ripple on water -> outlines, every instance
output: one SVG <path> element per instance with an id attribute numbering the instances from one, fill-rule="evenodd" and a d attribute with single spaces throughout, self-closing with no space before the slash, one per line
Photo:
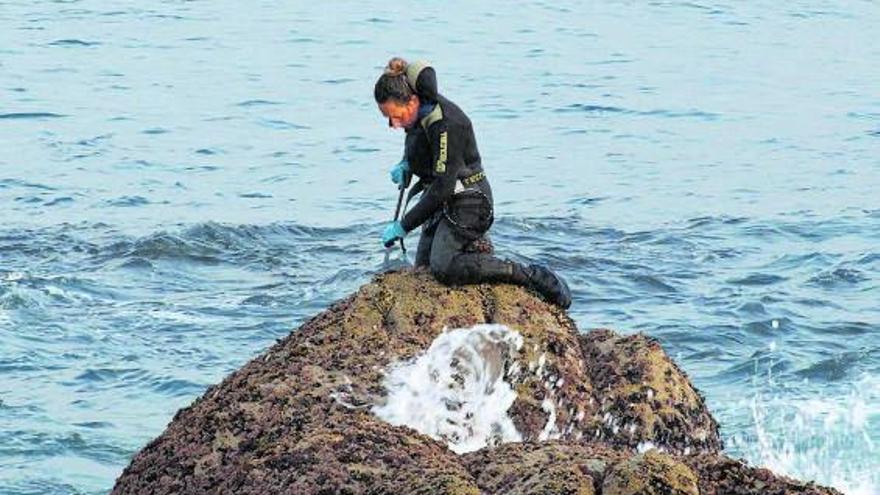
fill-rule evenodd
<path id="1" fill-rule="evenodd" d="M 34 183 L 18 179 L 0 179 L 0 186 L 7 187 L 20 187 L 38 189 L 46 191 L 55 191 L 58 190 L 54 187 L 42 184 Z"/>
<path id="2" fill-rule="evenodd" d="M 808 327 L 811 333 L 818 335 L 825 335 L 837 338 L 846 337 L 867 336 L 876 333 L 880 334 L 880 325 L 861 321 L 841 321 L 822 325 L 815 325 Z"/>
<path id="3" fill-rule="evenodd" d="M 655 293 L 669 294 L 678 292 L 678 290 L 672 285 L 666 282 L 658 276 L 644 273 L 640 274 L 636 273 L 637 274 L 625 274 L 624 278 L 634 283 L 639 290 L 657 294 Z"/>
<path id="4" fill-rule="evenodd" d="M 86 41 L 78 39 L 61 39 L 49 43 L 49 46 L 72 47 L 89 47 L 98 46 L 102 43 L 93 41 Z"/>
<path id="5" fill-rule="evenodd" d="M 124 196 L 110 200 L 108 200 L 104 203 L 108 206 L 115 207 L 135 207 L 148 205 L 151 203 L 148 199 L 141 196 Z"/>
<path id="6" fill-rule="evenodd" d="M 239 303 L 243 306 L 277 307 L 281 305 L 284 299 L 282 298 L 268 294 L 257 294 L 245 298 Z"/>
<path id="7" fill-rule="evenodd" d="M 45 414 L 45 409 L 32 404 L 28 404 L 14 405 L 0 400 L 0 410 L 6 419 L 27 419 L 41 414 Z"/>
<path id="8" fill-rule="evenodd" d="M 259 119 L 257 122 L 260 126 L 272 129 L 283 130 L 303 130 L 310 129 L 310 126 L 302 125 L 279 119 Z"/>
<path id="9" fill-rule="evenodd" d="M 81 491 L 80 487 L 66 483 L 44 479 L 30 479 L 32 480 L 17 481 L 4 484 L 8 490 L 8 495 L 86 495 L 88 492 Z"/>
<path id="10" fill-rule="evenodd" d="M 765 286 L 777 284 L 786 281 L 787 278 L 779 275 L 762 273 L 754 273 L 742 278 L 738 278 L 729 280 L 728 283 L 742 286 Z"/>
<path id="11" fill-rule="evenodd" d="M 356 153 L 375 153 L 381 151 L 379 148 L 372 147 L 360 145 L 347 145 L 345 149 L 348 151 Z"/>
<path id="12" fill-rule="evenodd" d="M 77 427 L 89 429 L 104 429 L 113 428 L 114 424 L 110 422 L 102 421 L 90 421 L 86 422 L 71 423 L 72 425 Z"/>
<path id="13" fill-rule="evenodd" d="M 716 249 L 712 249 L 708 252 L 702 255 L 701 262 L 711 262 L 729 260 L 740 258 L 745 254 L 742 250 L 734 248 L 718 248 Z"/>
<path id="14" fill-rule="evenodd" d="M 106 253 L 113 257 L 138 258 L 146 260 L 167 259 L 181 259 L 193 262 L 215 264 L 221 261 L 222 250 L 217 247 L 200 242 L 186 239 L 177 235 L 162 232 L 132 241 L 121 241 L 110 246 Z"/>
<path id="15" fill-rule="evenodd" d="M 799 378 L 807 378 L 813 380 L 821 380 L 827 382 L 838 381 L 848 377 L 870 358 L 870 353 L 865 349 L 838 353 L 794 372 Z"/>
<path id="16" fill-rule="evenodd" d="M 871 268 L 880 268 L 880 253 L 869 253 L 859 258 L 857 262 L 860 265 L 866 265 Z"/>
<path id="17" fill-rule="evenodd" d="M 75 202 L 74 198 L 67 196 L 61 196 L 63 197 L 58 197 L 51 200 L 45 203 L 44 206 L 55 206 L 69 204 Z"/>
<path id="18" fill-rule="evenodd" d="M 320 81 L 322 84 L 337 85 L 345 84 L 354 82 L 358 81 L 356 79 L 348 78 L 337 78 L 333 79 L 328 79 Z"/>
<path id="19" fill-rule="evenodd" d="M 736 311 L 744 316 L 766 316 L 767 312 L 765 306 L 759 302 L 746 302 L 742 304 L 738 307 Z"/>
<path id="20" fill-rule="evenodd" d="M 98 368 L 94 369 L 88 369 L 74 378 L 74 382 L 91 383 L 106 383 L 122 381 L 135 380 L 139 379 L 147 375 L 147 371 L 137 368 Z"/>
<path id="21" fill-rule="evenodd" d="M 679 110 L 659 109 L 644 111 L 633 110 L 620 107 L 589 104 L 576 103 L 554 110 L 558 113 L 584 113 L 595 116 L 605 116 L 612 114 L 645 117 L 657 117 L 674 119 L 689 118 L 711 121 L 720 118 L 719 114 L 697 110 Z"/>
<path id="22" fill-rule="evenodd" d="M 19 356 L 14 358 L 0 358 L 0 373 L 31 372 L 45 369 L 45 367 L 34 362 L 34 359 L 30 356 Z M 4 409 L 4 405 L 2 401 L 0 401 L 0 410 Z"/>
<path id="23" fill-rule="evenodd" d="M 797 298 L 792 300 L 792 303 L 807 307 L 818 308 L 824 308 L 840 310 L 844 309 L 843 307 L 829 299 L 803 298 Z"/>
<path id="24" fill-rule="evenodd" d="M 762 337 L 771 337 L 779 334 L 781 330 L 788 328 L 791 323 L 790 319 L 783 317 L 781 318 L 764 319 L 760 320 L 747 322 L 741 328 L 750 334 Z"/>
<path id="25" fill-rule="evenodd" d="M 283 104 L 280 102 L 270 100 L 258 99 L 251 99 L 234 104 L 237 106 L 247 108 L 254 107 L 275 106 Z"/>
<path id="26" fill-rule="evenodd" d="M 193 397 L 203 393 L 208 384 L 196 383 L 188 380 L 163 377 L 162 378 L 151 381 L 151 389 L 160 394 L 167 397 Z"/>
<path id="27" fill-rule="evenodd" d="M 43 306 L 43 301 L 32 294 L 28 292 L 16 289 L 11 289 L 0 287 L 0 309 L 9 310 L 13 310 L 33 308 L 39 308 Z"/>
<path id="28" fill-rule="evenodd" d="M 822 272 L 812 277 L 808 280 L 808 284 L 818 286 L 826 289 L 841 288 L 845 288 L 854 286 L 871 279 L 865 273 L 860 270 L 853 268 L 840 267 L 832 270 Z"/>
<path id="29" fill-rule="evenodd" d="M 21 112 L 19 113 L 12 113 L 0 114 L 0 120 L 35 120 L 57 118 L 63 118 L 65 115 L 47 112 Z"/>
<path id="30" fill-rule="evenodd" d="M 834 260 L 840 256 L 827 253 L 817 252 L 803 254 L 785 254 L 781 256 L 764 266 L 764 268 L 781 271 L 802 269 L 808 267 L 827 267 L 834 263 Z"/>
<path id="31" fill-rule="evenodd" d="M 571 104 L 565 107 L 556 109 L 555 111 L 561 113 L 577 112 L 594 113 L 620 113 L 624 114 L 633 113 L 631 110 L 627 110 L 619 107 L 576 103 L 578 104 Z"/>

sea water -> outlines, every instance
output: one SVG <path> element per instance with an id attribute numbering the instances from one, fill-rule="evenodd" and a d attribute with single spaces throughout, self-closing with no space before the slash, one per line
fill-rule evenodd
<path id="1" fill-rule="evenodd" d="M 604 326 L 656 336 L 697 385 L 720 423 L 729 455 L 854 493 L 880 493 L 880 296 L 880 93 L 880 46 L 876 41 L 880 7 L 873 1 L 711 2 L 397 2 L 379 6 L 361 2 L 16 1 L 0 2 L 0 492 L 12 494 L 105 494 L 134 454 L 162 431 L 175 412 L 291 330 L 399 260 L 396 250 L 387 262 L 378 235 L 393 213 L 397 193 L 386 172 L 401 156 L 402 135 L 387 128 L 372 99 L 372 84 L 391 55 L 428 59 L 436 65 L 441 90 L 471 116 L 496 200 L 495 245 L 502 256 L 547 263 L 566 277 L 575 293 L 571 314 L 582 329 Z"/>

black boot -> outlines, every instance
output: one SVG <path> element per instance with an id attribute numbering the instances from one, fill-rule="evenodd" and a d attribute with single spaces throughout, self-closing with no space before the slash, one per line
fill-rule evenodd
<path id="1" fill-rule="evenodd" d="M 546 300 L 566 310 L 571 304 L 571 293 L 569 288 L 564 280 L 548 268 L 542 265 L 536 264 L 531 264 L 526 269 L 529 281 L 529 286 L 544 296 Z"/>

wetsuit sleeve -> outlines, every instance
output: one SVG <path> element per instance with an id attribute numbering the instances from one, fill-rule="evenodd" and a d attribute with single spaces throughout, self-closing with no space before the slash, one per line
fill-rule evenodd
<path id="1" fill-rule="evenodd" d="M 459 172 L 464 165 L 464 150 L 463 135 L 448 129 L 445 121 L 441 121 L 434 124 L 429 128 L 428 137 L 432 152 L 433 168 L 432 172 L 433 180 L 422 196 L 418 203 L 406 213 L 401 223 L 404 229 L 408 232 L 419 226 L 429 218 L 454 194 L 455 186 Z"/>

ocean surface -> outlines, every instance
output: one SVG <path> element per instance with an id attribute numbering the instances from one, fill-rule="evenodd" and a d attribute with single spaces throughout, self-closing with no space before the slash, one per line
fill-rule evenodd
<path id="1" fill-rule="evenodd" d="M 372 85 L 389 57 L 426 58 L 436 65 L 441 90 L 471 115 L 496 199 L 495 244 L 500 254 L 523 261 L 544 261 L 567 277 L 575 294 L 571 313 L 582 329 L 606 327 L 656 336 L 700 388 L 721 425 L 729 455 L 856 494 L 880 494 L 880 46 L 878 1 L 606 2 L 355 2 L 0 0 L 0 494 L 105 494 L 135 453 L 163 430 L 176 411 L 309 318 L 400 261 L 400 251 L 385 252 L 378 238 L 397 201 L 387 170 L 400 159 L 403 135 L 387 128 L 372 99 Z"/>

